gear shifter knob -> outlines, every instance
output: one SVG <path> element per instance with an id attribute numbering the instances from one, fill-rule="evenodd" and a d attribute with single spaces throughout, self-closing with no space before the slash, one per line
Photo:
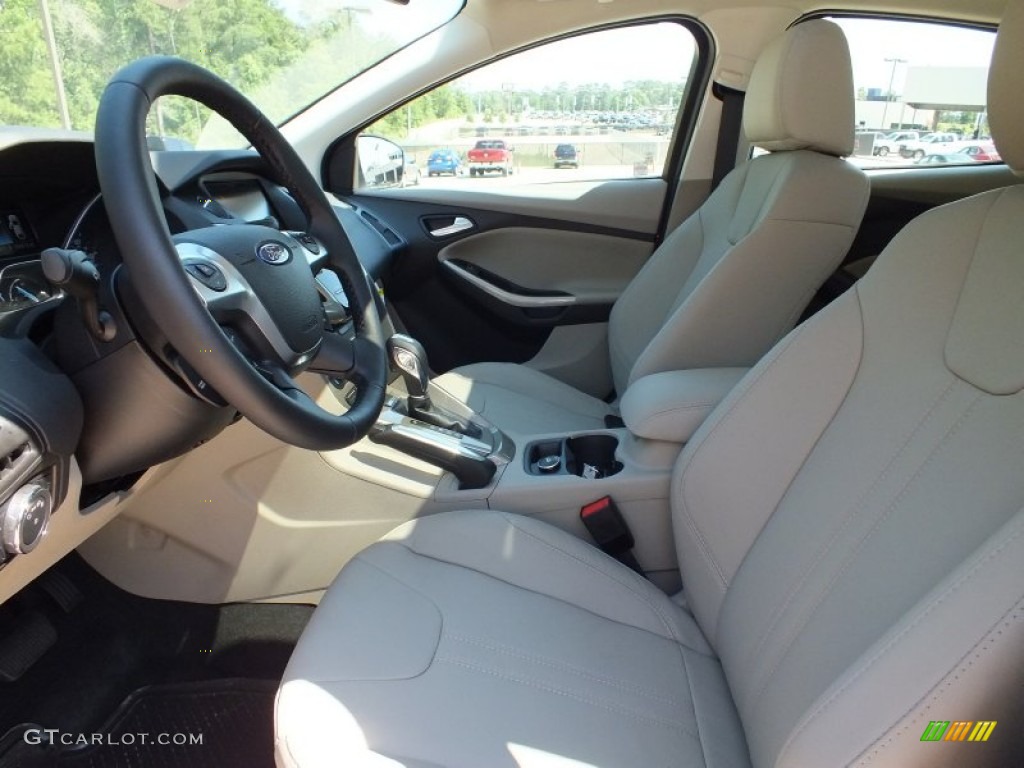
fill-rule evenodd
<path id="1" fill-rule="evenodd" d="M 411 403 L 420 408 L 429 408 L 428 388 L 429 384 L 429 371 L 426 352 L 421 344 L 411 337 L 403 334 L 394 334 L 388 339 L 387 346 L 390 360 L 392 364 L 400 373 L 405 383 Z"/>

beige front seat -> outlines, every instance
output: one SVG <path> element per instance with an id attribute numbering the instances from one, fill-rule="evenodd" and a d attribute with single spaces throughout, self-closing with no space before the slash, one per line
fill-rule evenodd
<path id="1" fill-rule="evenodd" d="M 815 292 L 846 254 L 862 219 L 870 190 L 864 173 L 843 159 L 853 149 L 854 95 L 848 46 L 841 30 L 831 22 L 817 21 L 799 25 L 764 50 L 752 74 L 744 106 L 744 130 L 749 142 L 771 153 L 744 163 L 727 176 L 702 207 L 669 235 L 614 305 L 609 324 L 609 358 L 616 392 L 621 396 L 633 380 L 660 371 L 715 367 L 750 367 L 792 328 Z M 461 367 L 438 378 L 436 384 L 504 429 L 522 434 L 601 428 L 611 405 L 531 368 L 512 364 L 483 363 Z"/>
<path id="2" fill-rule="evenodd" d="M 1020 766 L 1024 745 L 1024 256 L 1024 185 L 977 196 L 927 213 L 903 229 L 860 284 L 779 343 L 710 416 L 681 454 L 672 482 L 672 515 L 686 601 L 670 599 L 636 574 L 570 534 L 525 517 L 492 511 L 448 512 L 405 525 L 349 562 L 326 594 L 295 650 L 279 691 L 276 708 L 277 759 L 283 767 L 453 768 L 684 768 Z M 989 89 L 990 123 L 1002 156 L 1024 171 L 1024 105 L 1016 81 L 1024 67 L 1024 2 L 1013 0 L 998 38 Z M 972 723 L 954 730 L 968 738 L 982 722 L 996 722 L 987 741 L 921 741 L 930 721 Z"/>

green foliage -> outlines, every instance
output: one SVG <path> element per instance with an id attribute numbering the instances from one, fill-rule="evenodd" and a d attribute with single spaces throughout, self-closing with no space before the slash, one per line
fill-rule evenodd
<path id="1" fill-rule="evenodd" d="M 451 84 L 445 84 L 421 96 L 394 110 L 367 127 L 366 133 L 383 136 L 396 141 L 407 138 L 410 130 L 440 120 L 463 118 L 469 122 L 473 121 L 473 105 L 467 94 L 462 90 Z"/>
<path id="2" fill-rule="evenodd" d="M 251 97 L 275 123 L 289 117 L 296 104 L 306 104 L 334 87 L 344 75 L 359 72 L 374 61 L 374 39 L 354 27 L 352 16 L 339 11 L 303 28 L 287 17 L 272 0 L 232 0 L 228 2 L 193 0 L 177 11 L 150 0 L 48 0 L 73 129 L 92 131 L 99 99 L 107 81 L 121 65 L 140 57 L 153 54 L 181 56 L 213 71 Z M 2 124 L 60 127 L 61 123 L 38 0 L 2 0 L 0 11 L 0 118 Z M 163 98 L 149 116 L 149 133 L 180 137 L 195 142 L 211 114 L 205 107 L 179 97 Z"/>
<path id="3" fill-rule="evenodd" d="M 532 111 L 570 112 L 591 110 L 615 112 L 664 107 L 676 108 L 683 93 L 683 84 L 663 81 L 646 80 L 626 83 L 620 88 L 614 88 L 603 82 L 570 87 L 566 82 L 541 90 L 506 91 L 497 89 L 470 93 L 462 89 L 457 82 L 444 85 L 417 98 L 381 118 L 366 129 L 368 133 L 379 135 L 398 141 L 409 138 L 410 131 L 438 120 L 458 119 L 470 124 L 504 122 L 521 119 L 527 107 Z"/>

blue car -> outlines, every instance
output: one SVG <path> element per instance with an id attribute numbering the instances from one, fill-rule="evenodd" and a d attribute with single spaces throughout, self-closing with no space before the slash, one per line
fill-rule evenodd
<path id="1" fill-rule="evenodd" d="M 458 155 L 452 150 L 436 150 L 429 156 L 427 164 L 427 171 L 428 177 L 439 176 L 445 174 L 458 175 L 461 171 L 461 161 Z"/>

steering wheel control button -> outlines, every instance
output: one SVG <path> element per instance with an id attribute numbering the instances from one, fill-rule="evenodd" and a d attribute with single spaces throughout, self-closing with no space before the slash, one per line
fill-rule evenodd
<path id="1" fill-rule="evenodd" d="M 196 259 L 188 259 L 183 261 L 183 266 L 188 274 L 208 288 L 214 291 L 221 292 L 227 289 L 227 282 L 225 276 L 218 267 L 202 260 Z"/>
<path id="2" fill-rule="evenodd" d="M 282 265 L 288 262 L 292 256 L 291 251 L 285 244 L 275 241 L 267 241 L 258 245 L 256 249 L 256 254 L 259 259 L 268 264 L 275 265 Z"/>
<path id="3" fill-rule="evenodd" d="M 0 515 L 0 540 L 5 551 L 10 554 L 25 554 L 32 551 L 40 542 L 44 535 L 52 512 L 53 500 L 49 489 L 40 483 L 35 482 L 24 486 L 15 492 Z"/>
<path id="4" fill-rule="evenodd" d="M 545 456 L 537 460 L 537 469 L 544 474 L 550 474 L 558 471 L 561 466 L 561 457 L 556 454 Z"/>
<path id="5" fill-rule="evenodd" d="M 321 249 L 316 239 L 307 233 L 300 233 L 296 235 L 297 240 L 308 250 L 315 255 L 320 255 Z"/>

